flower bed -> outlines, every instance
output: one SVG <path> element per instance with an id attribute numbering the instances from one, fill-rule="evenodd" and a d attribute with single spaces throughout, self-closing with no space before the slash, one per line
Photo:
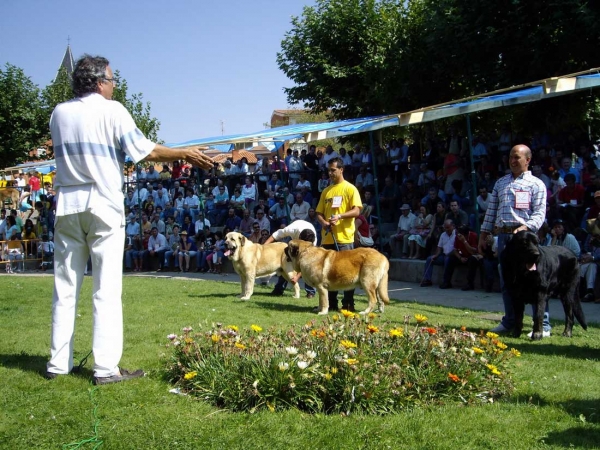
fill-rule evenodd
<path id="1" fill-rule="evenodd" d="M 198 333 L 186 326 L 181 335 L 169 335 L 169 346 L 174 352 L 166 370 L 168 378 L 183 391 L 219 407 L 235 411 L 279 410 L 293 408 L 309 412 L 383 414 L 415 406 L 458 402 L 471 404 L 491 401 L 513 390 L 507 362 L 521 353 L 514 349 L 509 350 L 496 334 L 429 326 L 424 315 L 406 316 L 402 327 L 379 321 L 375 313 L 365 317 L 343 310 L 320 323 L 314 321 L 287 329 L 271 329 L 264 331 L 258 324 L 242 331 L 234 325 L 215 324 L 211 330 Z"/>

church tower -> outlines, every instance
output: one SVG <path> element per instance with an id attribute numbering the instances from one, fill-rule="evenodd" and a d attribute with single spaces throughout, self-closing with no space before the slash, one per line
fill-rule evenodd
<path id="1" fill-rule="evenodd" d="M 56 81 L 56 77 L 58 77 L 59 72 L 63 67 L 70 79 L 74 69 L 74 61 L 71 50 L 70 43 L 67 46 L 66 50 L 61 63 L 57 71 L 57 75 L 56 76 L 54 81 Z"/>

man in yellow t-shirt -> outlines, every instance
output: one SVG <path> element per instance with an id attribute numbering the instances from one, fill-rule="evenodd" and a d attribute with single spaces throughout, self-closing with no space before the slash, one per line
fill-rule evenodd
<path id="1" fill-rule="evenodd" d="M 340 251 L 354 249 L 355 218 L 361 213 L 362 204 L 359 193 L 356 187 L 345 180 L 343 174 L 344 166 L 340 157 L 334 157 L 328 161 L 328 172 L 331 183 L 321 194 L 316 211 L 318 220 L 322 226 L 322 248 Z M 354 312 L 354 289 L 344 292 L 344 297 L 342 301 L 342 308 Z M 329 291 L 329 310 L 338 310 L 337 291 Z"/>

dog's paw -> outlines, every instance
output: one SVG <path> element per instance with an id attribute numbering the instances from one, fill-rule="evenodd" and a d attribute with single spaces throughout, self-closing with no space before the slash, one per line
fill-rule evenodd
<path id="1" fill-rule="evenodd" d="M 531 335 L 531 340 L 541 340 L 543 337 L 543 333 L 541 332 L 533 332 Z"/>
<path id="2" fill-rule="evenodd" d="M 294 294 L 292 297 L 295 299 L 299 299 L 300 298 L 300 294 Z"/>
<path id="3" fill-rule="evenodd" d="M 244 301 L 247 301 L 251 298 L 248 296 L 243 296 L 239 298 Z"/>
<path id="4" fill-rule="evenodd" d="M 324 310 L 320 310 L 317 314 L 318 315 L 327 315 L 328 313 L 328 309 L 322 309 Z"/>

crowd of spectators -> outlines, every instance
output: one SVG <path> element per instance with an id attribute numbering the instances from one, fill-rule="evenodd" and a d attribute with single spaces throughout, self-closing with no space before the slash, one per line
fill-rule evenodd
<path id="1" fill-rule="evenodd" d="M 135 271 L 156 267 L 160 270 L 189 271 L 194 259 L 196 271 L 221 272 L 225 258 L 224 237 L 228 231 L 238 231 L 253 242 L 262 243 L 276 230 L 296 220 L 305 220 L 313 224 L 320 239 L 320 226 L 314 210 L 322 190 L 330 184 L 325 167 L 330 158 L 339 156 L 344 163 L 344 177 L 358 187 L 364 207 L 357 221 L 356 246 L 373 246 L 391 257 L 442 261 L 446 269 L 442 288 L 449 288 L 452 271 L 461 264 L 467 267 L 463 290 L 473 289 L 477 271 L 481 269 L 485 290 L 491 291 L 497 278 L 497 257 L 493 236 L 484 254 L 479 253 L 476 245 L 478 224 L 482 222 L 497 179 L 510 172 L 508 154 L 515 144 L 527 144 L 532 151 L 531 172 L 545 183 L 548 191 L 546 226 L 539 231 L 543 244 L 568 246 L 580 257 L 586 289 L 584 300 L 600 299 L 600 287 L 595 286 L 596 262 L 600 259 L 600 151 L 579 129 L 555 137 L 541 131 L 525 137 L 506 126 L 497 133 L 480 133 L 474 136 L 471 144 L 453 127 L 446 136 L 410 143 L 402 139 L 393 139 L 384 146 L 376 146 L 373 152 L 362 145 L 336 151 L 329 145 L 322 151 L 313 146 L 301 151 L 289 149 L 282 159 L 276 154 L 261 159 L 253 166 L 244 158 L 217 163 L 210 172 L 200 171 L 176 161 L 157 170 L 138 166 L 125 185 L 126 229 L 125 269 Z M 52 242 L 51 186 L 29 186 L 21 180 L 24 203 L 29 205 L 1 216 L 0 237 L 6 241 L 34 236 Z M 23 220 L 32 219 L 34 235 Z M 36 251 L 23 245 L 23 252 Z M 427 273 L 422 281 L 428 285 Z"/>

